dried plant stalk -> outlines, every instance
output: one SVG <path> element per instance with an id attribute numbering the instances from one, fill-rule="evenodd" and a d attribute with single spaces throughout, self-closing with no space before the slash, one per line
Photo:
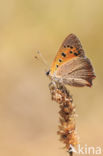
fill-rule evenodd
<path id="1" fill-rule="evenodd" d="M 75 106 L 73 105 L 73 101 L 72 97 L 69 92 L 63 84 L 59 83 L 51 82 L 49 86 L 50 91 L 52 100 L 56 101 L 59 105 L 60 109 L 59 113 L 60 115 L 59 119 L 60 121 L 59 129 L 57 133 L 60 137 L 60 141 L 62 141 L 65 145 L 65 147 L 68 151 L 71 156 L 73 155 L 73 152 L 69 149 L 71 149 L 71 144 L 74 148 L 78 143 L 78 141 L 76 133 L 75 116 Z"/>

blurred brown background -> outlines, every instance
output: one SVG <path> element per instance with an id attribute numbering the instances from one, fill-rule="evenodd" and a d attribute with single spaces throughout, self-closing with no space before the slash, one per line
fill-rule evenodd
<path id="1" fill-rule="evenodd" d="M 50 1 L 46 0 L 6 0 L 2 1 L 0 0 L 0 73 L 1 71 L 0 78 L 0 156 L 41 156 L 63 156 L 68 155 L 63 149 L 62 151 L 63 144 L 58 141 L 59 138 L 56 133 L 59 124 L 58 120 L 59 116 L 58 113 L 59 109 L 58 104 L 52 101 L 50 95 L 48 87 L 49 81 L 45 75 L 44 68 L 40 61 L 34 60 L 34 56 L 37 50 L 40 50 L 50 65 L 61 43 L 66 36 L 71 33 L 75 33 L 80 39 L 86 52 L 86 54 L 91 60 L 96 72 L 96 78 L 93 83 L 94 84 L 92 88 L 78 88 L 68 87 L 73 96 L 74 102 L 77 108 L 77 115 L 78 113 L 77 123 L 78 133 L 80 137 L 80 142 L 83 147 L 86 143 L 89 146 L 99 146 L 103 148 L 103 82 L 103 18 L 103 0 L 54 0 Z"/>

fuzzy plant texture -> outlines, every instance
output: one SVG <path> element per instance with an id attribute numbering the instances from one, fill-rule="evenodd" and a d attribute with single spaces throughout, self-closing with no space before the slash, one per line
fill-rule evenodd
<path id="1" fill-rule="evenodd" d="M 52 100 L 55 101 L 59 104 L 60 109 L 59 114 L 59 120 L 60 122 L 58 128 L 59 126 L 59 131 L 58 129 L 57 133 L 60 137 L 60 141 L 62 141 L 63 142 L 65 146 L 64 147 L 68 152 L 70 155 L 71 156 L 73 155 L 73 152 L 71 150 L 71 144 L 74 148 L 78 143 L 78 139 L 76 131 L 76 126 L 75 117 L 76 115 L 75 110 L 75 106 L 73 105 L 73 101 L 72 97 L 67 89 L 63 84 L 59 83 L 50 82 L 49 87 L 51 95 Z"/>

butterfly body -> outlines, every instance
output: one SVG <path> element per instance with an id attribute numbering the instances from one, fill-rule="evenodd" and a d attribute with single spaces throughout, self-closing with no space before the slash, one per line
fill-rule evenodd
<path id="1" fill-rule="evenodd" d="M 52 64 L 49 72 L 48 73 L 48 74 L 51 78 L 54 81 L 58 81 L 62 83 L 67 84 L 71 86 L 81 87 L 84 86 L 92 86 L 92 81 L 95 77 L 94 71 L 90 61 L 85 55 L 84 51 L 80 42 L 78 38 L 74 34 L 70 34 L 64 41 L 61 46 Z"/>

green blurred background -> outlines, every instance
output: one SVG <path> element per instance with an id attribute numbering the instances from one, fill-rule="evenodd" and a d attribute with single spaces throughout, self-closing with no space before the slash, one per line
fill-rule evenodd
<path id="1" fill-rule="evenodd" d="M 93 82 L 93 87 L 91 88 L 83 87 L 85 88 L 78 88 L 68 87 L 68 88 L 73 96 L 74 102 L 77 108 L 77 115 L 78 113 L 77 124 L 78 134 L 80 137 L 80 142 L 83 147 L 86 143 L 89 146 L 103 146 L 103 89 L 103 33 L 103 0 L 54 0 L 50 1 L 46 0 L 6 0 L 2 1 L 0 0 L 0 72 L 1 70 L 0 79 L 0 156 L 41 156 L 62 156 L 69 155 L 62 150 L 63 144 L 58 141 L 59 138 L 56 133 L 59 123 L 58 119 L 59 117 L 58 113 L 59 109 L 58 104 L 52 101 L 50 95 L 48 87 L 49 81 L 45 74 L 45 68 L 40 61 L 34 59 L 37 50 L 40 50 L 47 60 L 49 65 L 51 64 L 61 43 L 68 34 L 75 33 L 80 39 L 86 52 L 86 54 L 91 60 L 96 72 L 96 78 Z"/>

